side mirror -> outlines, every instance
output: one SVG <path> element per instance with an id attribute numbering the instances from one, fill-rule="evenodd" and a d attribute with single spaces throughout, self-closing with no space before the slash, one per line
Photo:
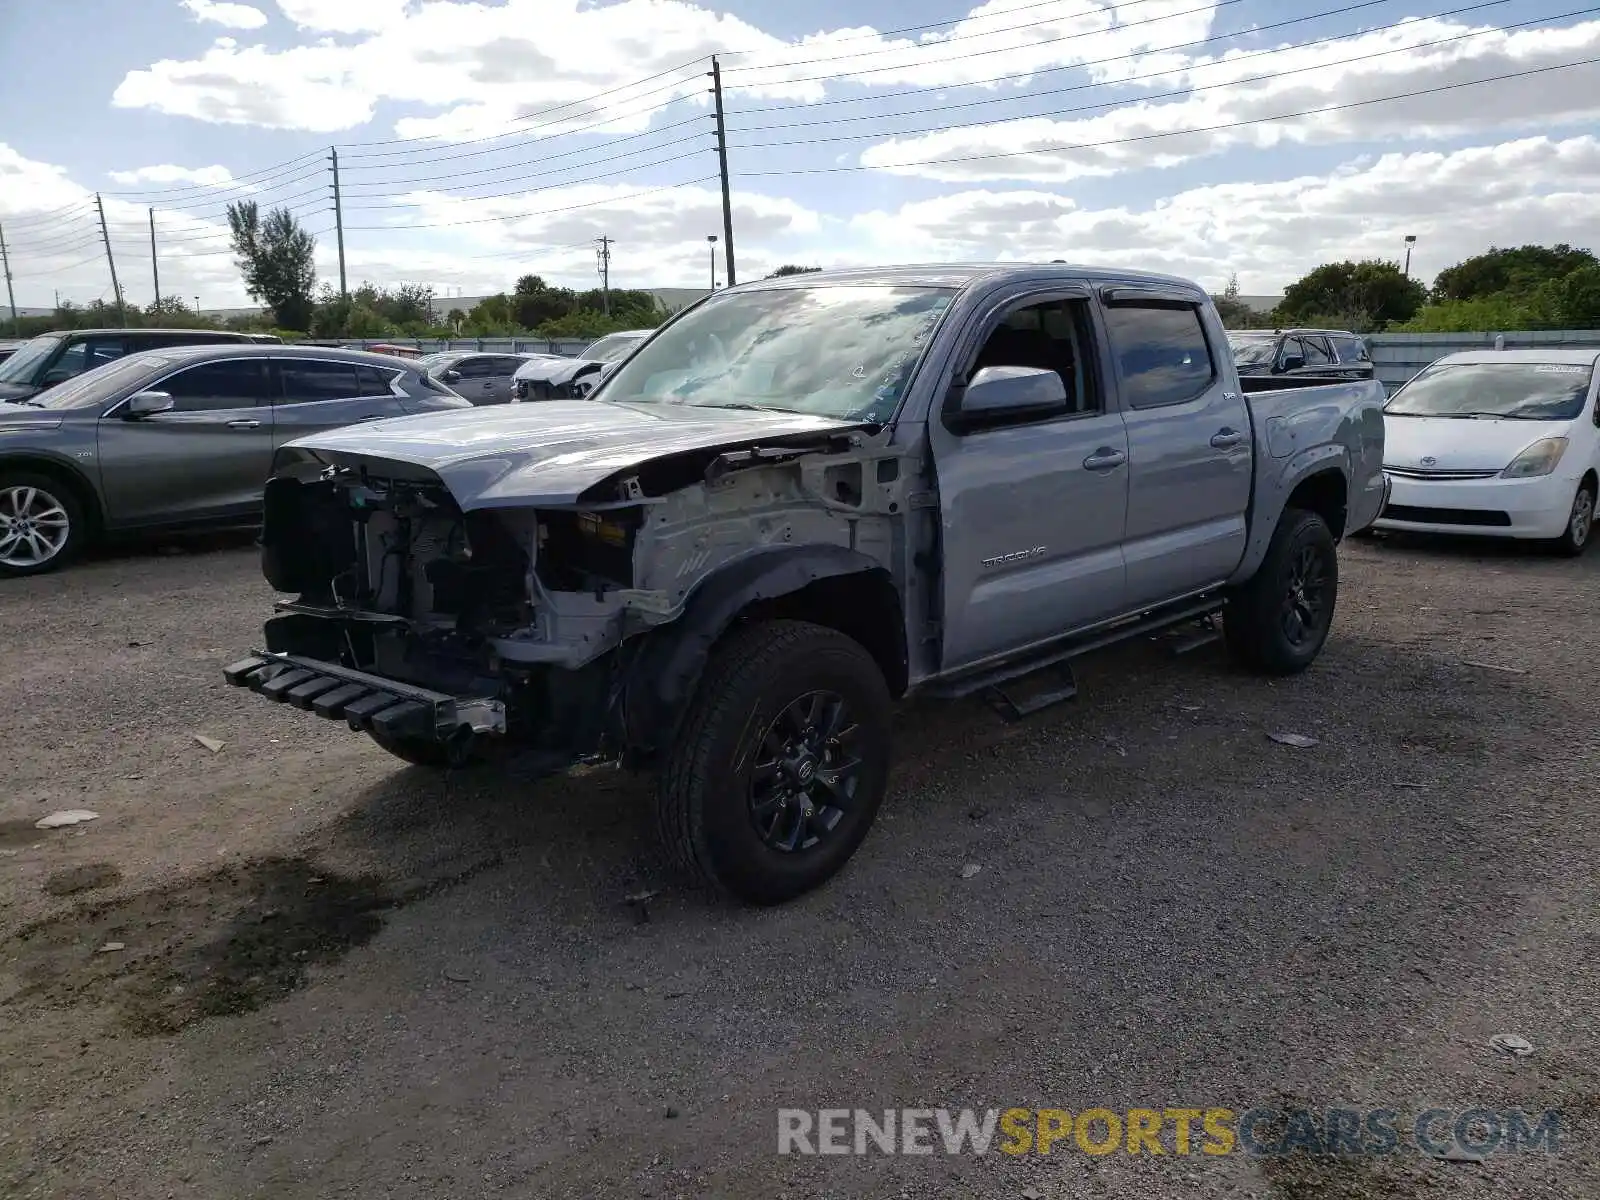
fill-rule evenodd
<path id="1" fill-rule="evenodd" d="M 1304 356 L 1300 354 L 1287 354 L 1282 357 L 1278 368 L 1280 372 L 1290 372 L 1302 369 L 1307 365 Z"/>
<path id="2" fill-rule="evenodd" d="M 992 366 L 979 369 L 967 383 L 956 415 L 958 428 L 970 428 L 995 420 L 1046 416 L 1062 412 L 1066 409 L 1068 397 L 1060 376 L 1052 370 L 1018 366 Z"/>
<path id="3" fill-rule="evenodd" d="M 123 414 L 128 419 L 138 419 L 159 413 L 169 411 L 174 407 L 174 398 L 168 393 L 157 391 L 143 391 L 130 396 Z"/>
<path id="4" fill-rule="evenodd" d="M 454 369 L 446 369 L 441 376 L 441 380 L 446 383 L 455 383 L 460 381 L 461 377 L 460 372 Z"/>

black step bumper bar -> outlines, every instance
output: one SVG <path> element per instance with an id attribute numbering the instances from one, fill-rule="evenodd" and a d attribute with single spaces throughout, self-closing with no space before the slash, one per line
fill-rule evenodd
<path id="1" fill-rule="evenodd" d="M 504 705 L 490 698 L 457 697 L 318 660 L 289 654 L 257 652 L 223 669 L 225 678 L 233 686 L 246 687 L 276 702 L 286 703 L 329 719 L 346 721 L 352 730 L 380 732 L 391 737 L 449 741 L 467 731 L 478 733 L 504 733 L 505 725 Z"/>

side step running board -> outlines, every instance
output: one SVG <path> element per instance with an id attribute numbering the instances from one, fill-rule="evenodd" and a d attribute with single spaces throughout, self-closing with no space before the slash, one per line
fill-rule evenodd
<path id="1" fill-rule="evenodd" d="M 996 706 L 1011 720 L 1074 697 L 1077 691 L 1070 667 L 1071 659 L 1146 634 L 1155 634 L 1186 622 L 1210 620 L 1222 608 L 1222 598 L 1214 594 L 1151 611 L 1108 628 L 1072 638 L 1022 659 L 1015 659 L 930 684 L 923 694 L 951 700 L 987 690 Z M 1031 697 L 1015 696 L 1001 685 L 1024 680 L 1053 667 L 1062 682 Z M 1180 641 L 1177 652 L 1183 653 L 1213 641 L 1218 635 L 1214 627 Z"/>

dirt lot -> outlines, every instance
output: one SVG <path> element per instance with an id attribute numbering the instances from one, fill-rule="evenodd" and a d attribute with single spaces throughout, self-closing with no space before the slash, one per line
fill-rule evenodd
<path id="1" fill-rule="evenodd" d="M 1600 921 L 1594 891 L 1600 839 L 1593 684 L 1600 655 L 1600 556 L 1577 564 L 1490 548 L 1384 542 L 1347 546 L 1340 614 L 1324 660 L 1304 678 L 1271 684 L 1235 673 L 1214 646 L 1174 661 L 1147 645 L 1100 655 L 1082 669 L 1083 699 L 1008 727 L 976 705 L 905 712 L 894 791 L 866 848 L 832 887 L 778 911 L 743 911 L 673 886 L 655 856 L 641 782 L 608 770 L 545 783 L 495 770 L 441 777 L 401 765 L 343 728 L 226 688 L 218 668 L 251 644 L 270 598 L 246 546 L 106 557 L 52 577 L 0 583 L 0 708 L 7 714 L 0 828 L 0 1195 L 68 1197 L 1164 1197 L 1600 1196 Z M 1405 1156 L 1332 1162 L 1137 1155 L 779 1157 L 778 1107 L 1234 1107 L 1283 1102 L 1328 1107 L 1562 1109 L 1561 1153 L 1498 1154 L 1479 1164 Z M 96 822 L 44 834 L 34 820 L 65 807 L 96 810 Z M 1524 1059 L 1491 1048 L 1508 1031 L 1533 1043 Z M 1285 730 L 1320 739 L 1300 749 L 1267 738 Z M 644 909 L 623 897 L 660 888 Z"/>

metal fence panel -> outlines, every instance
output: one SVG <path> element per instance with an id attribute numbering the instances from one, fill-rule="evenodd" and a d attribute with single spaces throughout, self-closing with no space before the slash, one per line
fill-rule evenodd
<path id="1" fill-rule="evenodd" d="M 593 339 L 544 339 L 529 337 L 499 337 L 440 339 L 392 337 L 359 339 L 355 338 L 309 340 L 300 344 L 334 346 L 363 349 L 376 345 L 413 347 L 424 353 L 452 350 L 498 353 L 552 353 L 576 356 L 593 343 Z"/>
<path id="2" fill-rule="evenodd" d="M 1376 375 L 1390 393 L 1435 361 L 1449 354 L 1474 350 L 1512 349 L 1537 347 L 1592 348 L 1600 353 L 1600 330 L 1551 330 L 1543 331 L 1436 333 L 1384 333 L 1367 335 L 1366 339 L 1374 362 Z"/>

